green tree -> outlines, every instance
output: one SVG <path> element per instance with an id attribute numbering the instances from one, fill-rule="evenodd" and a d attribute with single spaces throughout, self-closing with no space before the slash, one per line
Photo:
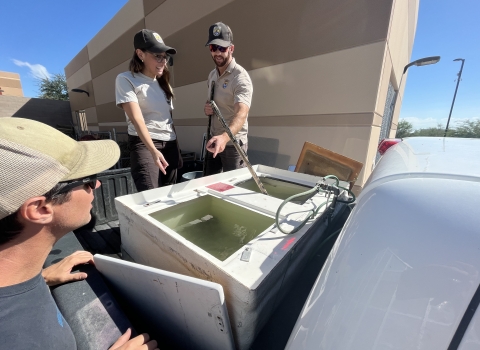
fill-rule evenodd
<path id="1" fill-rule="evenodd" d="M 397 126 L 396 137 L 397 138 L 402 138 L 410 136 L 413 132 L 413 125 L 409 122 L 403 119 L 401 120 L 400 120 Z"/>
<path id="2" fill-rule="evenodd" d="M 412 136 L 428 136 L 433 137 L 442 136 L 443 138 L 445 128 L 441 125 L 443 124 L 437 123 L 437 127 L 433 127 L 415 130 L 411 135 Z M 450 129 L 447 135 L 448 136 L 450 136 L 451 131 Z"/>
<path id="3" fill-rule="evenodd" d="M 396 137 L 401 138 L 409 136 L 412 137 L 420 136 L 435 137 L 443 137 L 445 128 L 442 124 L 438 123 L 436 127 L 424 128 L 413 131 L 413 127 L 412 124 L 404 120 L 400 120 L 398 124 L 397 129 Z M 480 138 L 480 119 L 468 120 L 457 122 L 455 127 L 450 127 L 447 133 L 446 137 L 473 138 Z"/>
<path id="4" fill-rule="evenodd" d="M 449 129 L 447 136 L 455 137 L 468 138 L 480 138 L 480 120 L 478 119 L 473 121 L 469 120 L 457 122 L 457 126 L 453 129 Z"/>
<path id="5" fill-rule="evenodd" d="M 39 81 L 39 86 L 40 94 L 38 97 L 43 99 L 62 100 L 69 100 L 68 89 L 67 87 L 65 75 L 61 74 L 54 74 L 52 78 L 44 78 Z"/>

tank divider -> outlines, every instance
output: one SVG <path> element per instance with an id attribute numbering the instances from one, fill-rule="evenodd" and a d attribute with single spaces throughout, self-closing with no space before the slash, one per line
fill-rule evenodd
<path id="1" fill-rule="evenodd" d="M 211 189 L 207 189 L 208 193 L 215 196 L 236 204 L 249 208 L 267 215 L 275 217 L 276 213 L 276 210 L 275 212 L 252 204 L 251 203 L 247 203 L 235 198 L 233 198 Z M 286 217 L 282 215 L 280 216 L 283 220 Z"/>

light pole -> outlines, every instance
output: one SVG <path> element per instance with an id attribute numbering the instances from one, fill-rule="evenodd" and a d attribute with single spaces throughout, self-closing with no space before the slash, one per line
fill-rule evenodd
<path id="1" fill-rule="evenodd" d="M 405 72 L 407 71 L 409 67 L 414 66 L 423 66 L 428 65 L 435 64 L 439 62 L 441 57 L 439 56 L 429 56 L 431 57 L 427 57 L 416 60 L 409 63 L 404 67 L 399 85 L 398 84 L 398 89 L 393 102 L 393 110 L 390 122 L 390 126 L 388 130 L 392 129 L 391 128 L 391 123 L 393 119 L 393 114 L 394 112 L 397 99 L 400 92 L 401 86 Z"/>
<path id="2" fill-rule="evenodd" d="M 462 61 L 460 70 L 458 74 L 457 73 L 458 77 L 453 99 L 448 118 L 446 128 L 444 134 L 444 136 L 445 138 L 449 127 L 449 124 L 451 116 L 455 101 L 458 88 L 460 82 L 465 59 L 459 58 L 456 59 L 453 60 L 456 61 Z"/>
<path id="3" fill-rule="evenodd" d="M 440 56 L 430 56 L 413 61 L 404 66 L 399 85 L 397 91 L 394 96 L 389 109 L 391 113 L 384 113 L 382 124 L 381 127 L 379 141 L 379 146 L 386 137 L 391 129 L 391 127 L 397 99 L 400 92 L 404 74 L 405 74 L 409 67 L 414 66 L 422 66 L 426 65 L 435 64 L 440 61 Z M 377 151 L 375 162 L 379 160 L 381 154 Z"/>
<path id="4" fill-rule="evenodd" d="M 426 65 L 435 64 L 440 61 L 440 56 L 429 56 L 431 57 L 427 57 L 416 60 L 408 64 L 404 67 L 403 74 L 406 72 L 409 67 L 414 65 L 417 66 L 422 66 Z"/>
<path id="5" fill-rule="evenodd" d="M 405 66 L 402 74 L 398 89 L 398 91 L 395 98 L 395 104 L 398 95 L 400 91 L 401 86 L 404 74 L 405 74 L 409 67 L 414 66 L 423 66 L 428 65 L 435 64 L 439 62 L 441 57 L 439 56 L 429 56 L 431 57 L 427 57 L 416 60 L 412 62 L 411 62 Z"/>

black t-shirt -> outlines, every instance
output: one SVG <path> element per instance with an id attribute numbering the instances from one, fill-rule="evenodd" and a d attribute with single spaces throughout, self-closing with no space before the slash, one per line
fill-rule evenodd
<path id="1" fill-rule="evenodd" d="M 52 297 L 49 289 L 40 273 L 34 278 L 16 285 L 0 288 L 0 350 L 25 349 L 64 349 L 68 350 L 77 348 L 74 336 L 69 326 L 58 309 Z"/>

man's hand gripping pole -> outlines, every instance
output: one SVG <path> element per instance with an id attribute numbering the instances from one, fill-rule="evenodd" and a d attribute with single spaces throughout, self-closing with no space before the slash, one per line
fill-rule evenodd
<path id="1" fill-rule="evenodd" d="M 239 144 L 236 138 L 231 131 L 216 104 L 212 99 L 210 102 L 214 113 L 222 125 L 225 131 L 229 137 L 237 151 L 240 155 L 245 163 L 251 174 L 253 178 L 260 190 L 262 194 L 268 195 L 268 194 L 262 183 L 256 173 L 253 169 L 245 153 Z"/>

